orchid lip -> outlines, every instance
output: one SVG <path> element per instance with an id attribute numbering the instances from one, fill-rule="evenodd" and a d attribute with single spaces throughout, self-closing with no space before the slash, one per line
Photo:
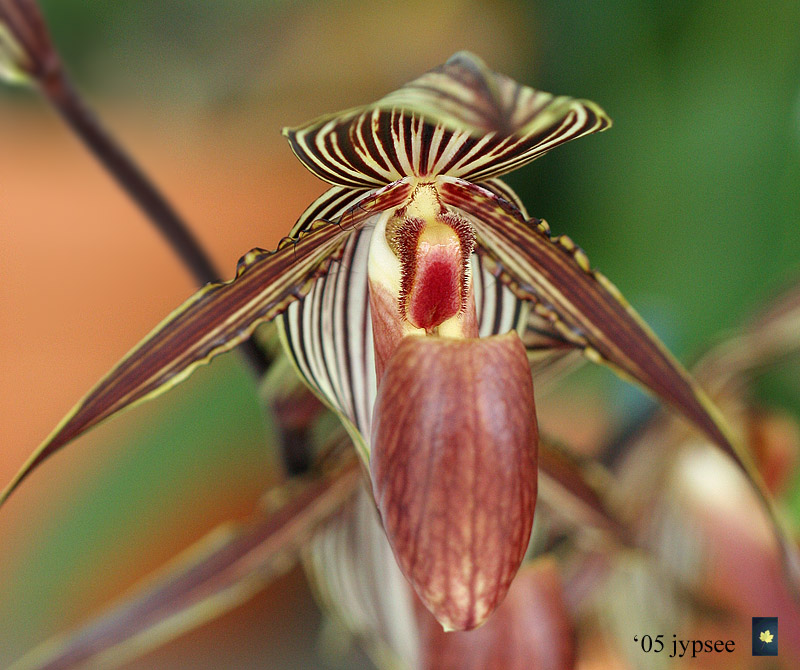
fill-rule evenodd
<path id="1" fill-rule="evenodd" d="M 420 336 L 405 336 L 385 366 L 374 410 L 370 467 L 374 494 L 388 539 L 399 565 L 425 605 L 447 630 L 466 630 L 480 625 L 502 600 L 524 556 L 530 533 L 536 494 L 537 434 L 532 384 L 525 353 L 519 337 L 513 332 L 501 336 L 457 339 Z"/>

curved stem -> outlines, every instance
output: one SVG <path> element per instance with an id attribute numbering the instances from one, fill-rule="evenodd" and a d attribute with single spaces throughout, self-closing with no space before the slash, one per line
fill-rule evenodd
<path id="1" fill-rule="evenodd" d="M 199 285 L 221 281 L 220 276 L 212 261 L 192 232 L 165 198 L 133 160 L 107 132 L 96 117 L 83 102 L 62 71 L 59 76 L 47 78 L 42 83 L 42 91 L 61 116 L 92 153 L 114 177 L 118 183 L 154 224 L 192 274 Z M 240 347 L 256 377 L 262 376 L 271 363 L 266 354 L 251 340 Z"/>
<path id="2" fill-rule="evenodd" d="M 222 280 L 212 261 L 188 226 L 155 185 L 121 146 L 104 128 L 73 87 L 63 67 L 58 53 L 49 36 L 46 24 L 35 0 L 0 0 L 0 19 L 9 29 L 21 48 L 22 59 L 18 65 L 38 86 L 44 95 L 64 120 L 165 238 L 200 286 Z M 307 449 L 295 439 L 285 439 L 282 445 L 282 455 L 285 468 L 289 474 L 299 474 L 307 469 L 308 459 Z M 252 340 L 247 340 L 238 347 L 256 378 L 261 378 L 273 362 L 272 357 Z"/>

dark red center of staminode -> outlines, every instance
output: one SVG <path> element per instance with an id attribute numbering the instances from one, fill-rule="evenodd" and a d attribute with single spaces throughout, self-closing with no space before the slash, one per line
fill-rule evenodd
<path id="1" fill-rule="evenodd" d="M 429 245 L 422 243 L 418 249 L 418 255 L 413 285 L 406 299 L 406 315 L 410 322 L 417 327 L 429 331 L 458 313 L 462 305 L 463 266 L 460 251 L 455 245 Z"/>
<path id="2" fill-rule="evenodd" d="M 458 314 L 465 306 L 467 294 L 467 263 L 474 244 L 474 237 L 468 223 L 461 217 L 445 212 L 429 223 L 417 218 L 407 218 L 397 232 L 396 240 L 402 267 L 401 293 L 399 304 L 401 312 L 413 326 L 430 332 L 447 320 Z"/>

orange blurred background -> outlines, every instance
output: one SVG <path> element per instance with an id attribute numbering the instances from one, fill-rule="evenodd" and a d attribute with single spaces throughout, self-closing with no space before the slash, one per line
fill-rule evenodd
<path id="1" fill-rule="evenodd" d="M 466 48 L 478 54 L 494 69 L 545 90 L 596 99 L 615 119 L 613 131 L 560 149 L 509 180 L 536 214 L 583 245 L 595 265 L 610 277 L 684 362 L 760 303 L 780 281 L 799 272 L 800 153 L 798 8 L 790 3 L 773 13 L 754 3 L 579 3 L 460 0 L 413 0 L 402 3 L 215 0 L 208 2 L 86 3 L 81 0 L 41 0 L 55 37 L 80 89 L 101 118 L 187 219 L 226 277 L 232 276 L 237 259 L 253 246 L 272 247 L 324 186 L 302 167 L 280 135 L 280 128 L 375 99 Z M 0 512 L 0 668 L 54 633 L 76 626 L 221 522 L 247 515 L 279 473 L 269 422 L 260 409 L 255 384 L 233 355 L 225 355 L 173 391 L 92 431 L 39 468 Z M 194 283 L 155 231 L 38 95 L 0 88 L 0 484 L 7 482 L 74 403 L 162 318 L 195 290 Z M 133 664 L 135 668 L 326 667 L 315 648 L 320 619 L 298 572 L 293 572 L 251 604 Z M 537 400 L 539 417 L 546 432 L 572 431 L 569 439 L 590 453 L 623 414 L 641 410 L 641 396 L 624 383 L 583 384 L 558 400 Z M 786 405 L 797 410 L 796 366 L 775 387 Z M 357 668 L 365 659 L 350 654 L 337 667 Z"/>

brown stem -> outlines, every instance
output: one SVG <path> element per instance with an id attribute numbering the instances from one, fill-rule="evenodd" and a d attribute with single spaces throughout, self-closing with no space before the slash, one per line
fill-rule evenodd
<path id="1" fill-rule="evenodd" d="M 24 61 L 18 64 L 38 84 L 41 91 L 70 127 L 156 227 L 189 270 L 200 285 L 220 281 L 220 276 L 213 263 L 189 228 L 162 194 L 118 143 L 102 126 L 71 84 L 49 35 L 46 24 L 35 0 L 0 0 L 0 20 L 6 25 L 24 53 Z M 240 347 L 256 377 L 262 376 L 272 361 L 255 343 L 248 341 Z"/>
<path id="2" fill-rule="evenodd" d="M 65 72 L 58 54 L 49 36 L 46 25 L 35 0 L 0 0 L 0 21 L 4 22 L 24 52 L 25 62 L 19 65 L 38 84 L 41 91 L 70 127 L 165 238 L 200 285 L 220 281 L 220 276 L 213 263 L 189 228 L 162 194 L 115 139 L 107 132 L 74 88 Z M 282 444 L 282 458 L 288 474 L 298 474 L 306 470 L 309 460 L 307 449 L 296 440 L 284 440 Z M 271 357 L 251 339 L 238 347 L 256 378 L 262 377 L 272 363 Z"/>
<path id="3" fill-rule="evenodd" d="M 94 155 L 114 177 L 118 183 L 154 224 L 200 285 L 220 281 L 220 276 L 213 263 L 189 228 L 150 180 L 112 137 L 107 133 L 93 113 L 89 110 L 64 74 L 60 72 L 58 77 L 49 77 L 42 81 L 42 91 L 61 116 Z M 260 377 L 266 370 L 270 362 L 264 352 L 250 340 L 240 347 L 256 376 Z"/>

